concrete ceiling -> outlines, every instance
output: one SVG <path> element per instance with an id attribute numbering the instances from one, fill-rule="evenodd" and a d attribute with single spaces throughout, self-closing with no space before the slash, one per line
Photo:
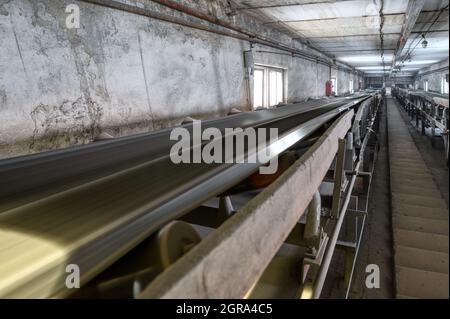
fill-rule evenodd
<path id="1" fill-rule="evenodd" d="M 336 60 L 344 62 L 369 75 L 377 75 L 384 74 L 407 76 L 411 76 L 420 69 L 448 58 L 449 32 L 448 0 L 264 0 L 234 0 L 236 10 L 255 14 L 263 18 L 266 24 L 289 30 L 325 53 L 336 58 Z M 383 45 L 381 45 L 380 28 L 380 6 L 383 5 L 384 24 L 382 29 L 383 39 Z M 428 42 L 428 48 L 424 49 L 421 44 L 423 32 Z M 393 71 L 395 65 L 401 65 L 405 62 L 400 71 Z M 384 68 L 381 56 L 384 52 Z M 441 13 L 442 8 L 447 9 Z"/>

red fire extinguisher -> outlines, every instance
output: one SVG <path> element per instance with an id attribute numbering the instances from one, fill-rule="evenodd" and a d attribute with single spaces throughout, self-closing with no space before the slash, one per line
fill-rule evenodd
<path id="1" fill-rule="evenodd" d="M 332 89 L 333 91 L 332 85 L 332 81 L 330 80 L 331 81 L 327 81 L 326 84 L 326 96 L 331 96 L 332 94 Z"/>

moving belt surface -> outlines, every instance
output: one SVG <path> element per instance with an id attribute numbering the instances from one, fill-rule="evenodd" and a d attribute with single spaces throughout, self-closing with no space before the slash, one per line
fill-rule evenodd
<path id="1" fill-rule="evenodd" d="M 432 176 L 413 141 L 396 105 L 392 99 L 388 99 L 388 122 L 391 195 L 394 241 L 397 298 L 449 298 L 449 278 L 448 233 L 449 229 L 448 214 L 448 208 Z"/>
<path id="2" fill-rule="evenodd" d="M 169 155 L 171 146 L 177 141 L 169 141 L 170 129 L 73 148 L 0 161 L 0 297 L 39 297 L 62 296 L 68 293 L 65 287 L 65 267 L 69 264 L 77 264 L 80 268 L 82 285 L 91 279 L 163 225 L 196 207 L 209 198 L 219 194 L 256 171 L 262 163 L 228 164 L 172 164 Z M 277 109 L 240 114 L 203 122 L 202 127 L 216 127 L 222 130 L 228 127 L 278 127 L 280 139 L 267 147 L 273 155 L 279 154 L 311 134 L 325 123 L 333 119 L 342 112 L 366 99 L 366 94 L 357 97 L 314 101 L 282 107 Z M 190 131 L 192 125 L 185 125 Z"/>

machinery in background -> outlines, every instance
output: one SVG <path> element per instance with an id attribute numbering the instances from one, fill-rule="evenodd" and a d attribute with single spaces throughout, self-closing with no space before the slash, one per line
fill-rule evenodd
<path id="1" fill-rule="evenodd" d="M 427 92 L 419 90 L 413 90 L 396 87 L 392 88 L 392 94 L 402 106 L 409 116 L 415 123 L 416 128 L 420 129 L 422 135 L 429 135 L 433 144 L 436 137 L 443 139 L 445 151 L 445 159 L 448 167 L 449 153 L 449 96 L 447 95 L 431 92 Z"/>

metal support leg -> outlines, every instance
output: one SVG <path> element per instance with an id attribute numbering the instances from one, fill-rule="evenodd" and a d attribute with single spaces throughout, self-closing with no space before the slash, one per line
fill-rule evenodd
<path id="1" fill-rule="evenodd" d="M 344 167 L 346 148 L 346 139 L 339 139 L 339 143 L 335 169 L 334 175 L 335 175 L 334 181 L 334 185 L 332 205 L 331 217 L 337 219 L 339 218 L 339 213 L 341 205 L 342 193 L 343 184 L 344 180 Z"/>
<path id="2" fill-rule="evenodd" d="M 419 109 L 415 108 L 414 112 L 416 124 L 416 128 L 419 129 L 419 119 L 418 110 Z"/>
<path id="3" fill-rule="evenodd" d="M 348 221 L 347 221 L 345 237 L 347 242 L 351 244 L 345 249 L 345 268 L 344 281 L 345 287 L 349 286 L 352 275 L 355 258 L 356 247 L 357 243 L 358 225 L 358 216 L 347 216 Z"/>
<path id="4" fill-rule="evenodd" d="M 434 140 L 436 136 L 435 135 L 435 128 L 436 126 L 434 121 L 432 121 L 431 126 L 431 144 L 433 148 L 435 145 L 435 144 Z"/>
<path id="5" fill-rule="evenodd" d="M 353 169 L 355 152 L 354 145 L 354 140 L 353 135 L 350 131 L 347 135 L 346 151 L 344 163 L 344 170 L 347 171 L 352 171 Z"/>
<path id="6" fill-rule="evenodd" d="M 232 205 L 231 198 L 228 196 L 221 196 L 219 200 L 219 216 L 223 217 L 225 219 L 224 220 L 230 217 L 234 213 L 234 209 Z"/>
<path id="7" fill-rule="evenodd" d="M 426 130 L 425 132 L 426 124 L 426 118 L 424 113 L 423 115 L 421 111 L 421 133 L 422 135 L 426 135 Z"/>

